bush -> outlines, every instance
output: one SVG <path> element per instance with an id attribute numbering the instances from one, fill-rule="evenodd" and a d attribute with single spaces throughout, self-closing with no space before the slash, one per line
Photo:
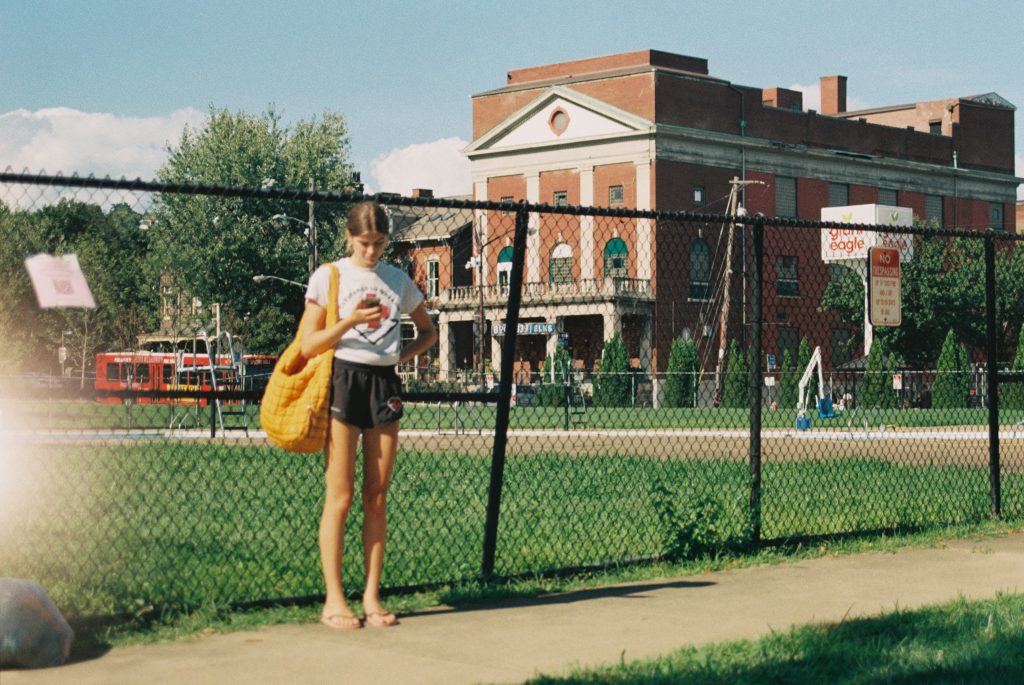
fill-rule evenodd
<path id="1" fill-rule="evenodd" d="M 659 478 L 653 487 L 653 504 L 658 516 L 662 556 L 669 561 L 689 560 L 709 556 L 716 556 L 721 553 L 740 548 L 749 541 L 749 530 L 730 532 L 729 517 L 721 503 L 708 494 L 686 495 L 676 492 Z"/>
<path id="2" fill-rule="evenodd" d="M 798 386 L 800 378 L 807 367 L 812 355 L 812 351 L 809 342 L 806 337 L 801 339 L 798 351 L 797 365 L 795 371 L 797 381 L 796 384 Z M 806 396 L 809 400 L 808 404 L 815 407 L 818 394 L 818 378 L 816 373 L 813 373 L 810 378 L 806 390 Z M 794 395 L 793 407 L 796 408 L 797 397 Z"/>
<path id="3" fill-rule="evenodd" d="M 783 352 L 780 376 L 780 408 L 793 409 L 797 406 L 798 398 L 798 394 L 799 374 L 802 374 L 802 370 L 798 371 L 793 368 L 793 361 L 788 349 Z"/>
<path id="4" fill-rule="evenodd" d="M 600 366 L 594 386 L 594 405 L 600 407 L 625 407 L 630 406 L 631 382 L 629 375 L 629 363 L 621 336 L 617 333 L 605 343 Z"/>
<path id="5" fill-rule="evenodd" d="M 737 341 L 733 340 L 730 344 L 723 389 L 722 406 L 728 408 L 747 408 L 750 404 L 750 373 L 746 350 L 741 352 Z"/>
<path id="6" fill-rule="evenodd" d="M 665 384 L 663 399 L 663 405 L 670 408 L 693 407 L 695 402 L 697 359 L 695 343 L 691 340 L 685 340 L 678 338 L 673 341 L 668 363 L 668 377 Z"/>
<path id="7" fill-rule="evenodd" d="M 962 346 L 957 341 L 951 328 L 947 334 L 937 364 L 937 372 L 932 395 L 932 407 L 939 409 L 956 409 L 968 407 L 969 376 L 965 354 Z"/>
<path id="8" fill-rule="evenodd" d="M 867 360 L 864 376 L 861 384 L 859 402 L 864 408 L 894 408 L 897 404 L 896 396 L 891 386 L 891 379 L 885 365 L 885 345 L 881 339 L 877 338 L 873 341 Z"/>

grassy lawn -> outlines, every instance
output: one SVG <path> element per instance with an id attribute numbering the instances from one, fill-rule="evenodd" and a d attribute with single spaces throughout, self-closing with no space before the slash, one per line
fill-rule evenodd
<path id="1" fill-rule="evenodd" d="M 321 592 L 315 531 L 322 493 L 320 456 L 295 456 L 265 447 L 153 440 L 127 444 L 87 445 L 23 445 L 4 454 L 0 491 L 0 574 L 38 579 L 70 615 L 187 613 L 203 606 L 316 595 Z M 746 465 L 734 461 L 667 459 L 615 456 L 578 458 L 550 454 L 508 458 L 495 571 L 500 575 L 531 574 L 557 568 L 620 563 L 630 560 L 740 551 L 747 544 L 750 527 Z M 769 463 L 764 468 L 763 537 L 781 538 L 980 521 L 987 516 L 987 472 L 981 468 L 904 466 L 868 459 Z M 475 581 L 479 573 L 490 461 L 476 456 L 401 452 L 390 497 L 391 531 L 385 585 L 392 588 Z M 360 511 L 357 504 L 350 521 L 346 586 L 361 585 Z M 1021 476 L 1004 477 L 1005 515 L 1021 516 Z"/>
<path id="2" fill-rule="evenodd" d="M 5 416 L 17 416 L 19 427 L 43 429 L 167 429 L 173 422 L 176 427 L 209 429 L 211 409 L 207 406 L 152 404 L 124 405 L 75 400 L 29 400 L 0 407 Z M 587 407 L 585 414 L 568 414 L 564 407 L 518 407 L 510 411 L 510 428 L 560 430 L 567 426 L 588 429 L 710 429 L 749 430 L 749 411 L 745 409 L 711 408 L 626 408 Z M 924 409 L 855 410 L 825 421 L 812 415 L 814 427 L 841 429 L 880 425 L 901 428 L 956 426 L 985 427 L 988 421 L 987 409 Z M 448 404 L 420 404 L 408 402 L 403 423 L 404 428 L 427 430 L 479 429 L 493 430 L 497 410 L 494 405 L 463 405 L 456 408 Z M 796 417 L 795 409 L 771 410 L 762 411 L 762 426 L 766 429 L 793 429 Z M 1003 427 L 1011 427 L 1024 418 L 1024 412 L 1003 410 L 1000 419 Z M 249 429 L 258 430 L 258 406 L 250 403 L 246 408 Z M 241 428 L 245 423 L 240 415 L 224 415 L 223 422 L 230 428 Z M 240 405 L 225 405 L 224 411 L 239 411 Z"/>
<path id="3" fill-rule="evenodd" d="M 578 671 L 565 676 L 544 676 L 528 681 L 532 685 L 615 683 L 635 685 L 658 684 L 749 685 L 779 682 L 796 685 L 840 684 L 927 683 L 931 685 L 983 683 L 1024 683 L 1024 595 L 1005 595 L 991 600 L 975 601 L 958 600 L 948 604 L 911 611 L 896 611 L 877 617 L 801 627 L 768 636 L 757 641 L 737 641 L 700 648 L 685 648 L 658 658 Z"/>

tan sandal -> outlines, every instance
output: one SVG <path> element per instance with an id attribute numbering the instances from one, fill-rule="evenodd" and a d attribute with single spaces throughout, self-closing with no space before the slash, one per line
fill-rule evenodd
<path id="1" fill-rule="evenodd" d="M 346 631 L 359 629 L 363 627 L 363 621 L 358 617 L 353 615 L 333 614 L 328 616 L 322 616 L 320 622 L 324 625 L 334 630 Z"/>
<path id="2" fill-rule="evenodd" d="M 394 613 L 387 611 L 371 612 L 366 614 L 363 619 L 365 625 L 376 628 L 385 628 L 392 627 L 400 623 Z"/>

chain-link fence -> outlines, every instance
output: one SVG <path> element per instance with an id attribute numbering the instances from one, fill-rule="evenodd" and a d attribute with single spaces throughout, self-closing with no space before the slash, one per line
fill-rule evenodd
<path id="1" fill-rule="evenodd" d="M 917 228 L 835 227 L 777 219 L 382 196 L 394 223 L 387 259 L 410 272 L 423 291 L 440 336 L 437 347 L 399 369 L 407 391 L 399 454 L 389 498 L 389 543 L 384 585 L 399 588 L 660 558 L 683 558 L 770 542 L 842 533 L 914 528 L 1022 514 L 1024 391 L 1012 370 L 1024 313 L 1022 266 L 1014 236 Z M 314 597 L 322 592 L 315 537 L 323 490 L 321 457 L 289 454 L 270 447 L 258 428 L 258 402 L 276 354 L 295 332 L 310 267 L 344 254 L 342 216 L 359 195 L 274 189 L 200 188 L 131 182 L 31 177 L 8 173 L 0 177 L 0 259 L 3 263 L 0 497 L 0 575 L 37 579 L 71 615 L 111 614 Z M 21 261 L 37 253 L 76 253 L 97 302 L 95 310 L 39 310 Z M 866 325 L 865 304 L 882 325 L 893 316 L 892 269 L 880 269 L 872 300 L 865 295 L 865 248 L 874 242 L 900 254 L 900 326 Z M 359 505 L 348 520 L 345 584 L 361 586 Z"/>

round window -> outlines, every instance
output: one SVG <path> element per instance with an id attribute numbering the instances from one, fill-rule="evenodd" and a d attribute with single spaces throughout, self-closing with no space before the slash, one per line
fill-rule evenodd
<path id="1" fill-rule="evenodd" d="M 562 109 L 558 107 L 551 115 L 549 122 L 550 127 L 556 135 L 561 135 L 567 128 L 569 124 L 569 115 Z"/>

